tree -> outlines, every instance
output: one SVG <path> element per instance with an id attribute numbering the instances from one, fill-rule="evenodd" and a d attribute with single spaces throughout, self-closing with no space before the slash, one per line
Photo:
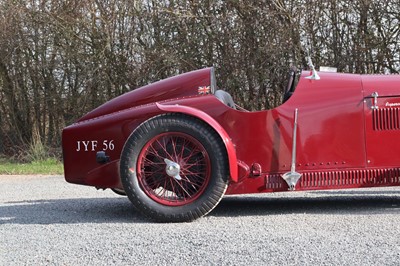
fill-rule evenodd
<path id="1" fill-rule="evenodd" d="M 169 76 L 212 65 L 216 67 L 218 86 L 230 92 L 238 103 L 246 108 L 254 110 L 273 108 L 281 103 L 289 67 L 307 68 L 305 56 L 310 52 L 316 66 L 325 65 L 337 67 L 339 71 L 354 73 L 400 73 L 400 4 L 394 0 L 321 1 L 273 0 L 269 1 L 219 0 L 199 1 L 167 0 L 82 0 L 34 0 L 26 1 L 4 0 L 0 3 L 0 101 L 0 153 L 14 154 L 16 146 L 23 150 L 31 143 L 43 143 L 59 151 L 62 128 L 71 123 L 84 114 L 108 100 L 125 92 Z"/>

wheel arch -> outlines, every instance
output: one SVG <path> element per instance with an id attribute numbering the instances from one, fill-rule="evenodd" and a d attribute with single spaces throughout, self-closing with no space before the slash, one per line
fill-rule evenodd
<path id="1" fill-rule="evenodd" d="M 167 112 L 177 113 L 181 113 L 195 117 L 203 121 L 215 130 L 220 137 L 224 144 L 228 157 L 229 166 L 229 170 L 230 176 L 232 181 L 238 182 L 239 178 L 238 173 L 238 162 L 235 148 L 233 143 L 227 132 L 225 130 L 216 120 L 206 113 L 200 110 L 196 109 L 192 107 L 180 105 L 167 105 L 161 104 L 157 102 L 156 105 L 160 110 Z"/>

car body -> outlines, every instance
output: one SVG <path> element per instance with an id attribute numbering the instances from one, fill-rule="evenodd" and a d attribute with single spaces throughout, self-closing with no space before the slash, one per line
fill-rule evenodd
<path id="1" fill-rule="evenodd" d="M 295 78 L 296 71 L 292 71 L 288 84 L 285 102 L 273 109 L 250 112 L 236 106 L 228 93 L 217 89 L 213 68 L 205 68 L 176 76 L 139 88 L 113 99 L 85 115 L 76 122 L 63 130 L 63 148 L 65 179 L 71 183 L 93 186 L 102 189 L 110 188 L 128 196 L 135 207 L 148 217 L 160 222 L 190 221 L 205 215 L 215 207 L 224 195 L 299 190 L 334 189 L 400 185 L 400 77 L 396 75 L 366 75 L 320 72 L 317 80 L 307 71 L 300 72 Z"/>

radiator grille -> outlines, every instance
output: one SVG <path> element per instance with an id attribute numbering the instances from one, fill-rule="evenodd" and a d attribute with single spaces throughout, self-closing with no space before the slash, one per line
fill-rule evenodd
<path id="1" fill-rule="evenodd" d="M 400 130 L 400 108 L 380 108 L 378 109 L 374 109 L 372 114 L 373 120 L 373 130 Z"/>

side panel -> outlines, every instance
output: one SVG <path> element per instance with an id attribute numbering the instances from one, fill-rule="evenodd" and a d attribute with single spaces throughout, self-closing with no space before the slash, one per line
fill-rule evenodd
<path id="1" fill-rule="evenodd" d="M 321 80 L 315 81 L 301 78 L 294 94 L 287 102 L 275 109 L 259 112 L 240 112 L 233 110 L 225 112 L 222 116 L 215 118 L 227 131 L 236 145 L 238 159 L 251 166 L 256 163 L 260 164 L 264 174 L 259 177 L 245 179 L 242 184 L 232 184 L 227 192 L 232 194 L 241 193 L 250 193 L 272 191 L 285 191 L 288 187 L 279 175 L 290 170 L 294 111 L 298 107 L 297 152 L 296 156 L 297 162 L 296 169 L 299 173 L 353 169 L 364 169 L 366 165 L 366 158 L 363 107 L 363 95 L 360 75 L 342 75 L 321 73 Z M 301 190 L 301 185 L 295 189 Z M 284 185 L 275 185 L 280 182 Z"/>
<path id="2" fill-rule="evenodd" d="M 67 182 L 95 186 L 100 188 L 115 187 L 120 187 L 119 168 L 118 168 L 121 152 L 126 140 L 135 128 L 141 123 L 148 118 L 159 114 L 159 111 L 155 105 L 150 105 L 139 108 L 133 108 L 109 115 L 104 116 L 71 125 L 63 130 L 63 154 L 65 177 Z M 102 165 L 96 162 L 96 153 L 103 150 L 109 158 L 110 163 Z"/>
<path id="3" fill-rule="evenodd" d="M 400 167 L 400 95 L 399 91 L 400 85 L 400 76 L 367 76 L 362 79 L 365 87 L 365 99 L 364 103 L 365 117 L 366 144 L 367 150 L 367 160 L 368 166 L 373 168 L 382 167 Z M 376 99 L 377 100 L 371 95 L 377 93 Z"/>

